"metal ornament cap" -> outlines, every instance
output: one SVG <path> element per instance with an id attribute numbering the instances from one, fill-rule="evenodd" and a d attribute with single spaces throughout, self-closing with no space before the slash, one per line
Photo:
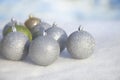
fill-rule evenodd
<path id="1" fill-rule="evenodd" d="M 84 31 L 79 28 L 79 31 L 76 31 L 71 34 L 68 38 L 67 43 L 67 49 L 69 53 L 70 53 L 73 58 L 78 59 L 82 59 L 87 58 L 91 55 L 93 54 L 95 46 L 95 41 L 91 34 L 86 31 Z"/>
<path id="2" fill-rule="evenodd" d="M 6 31 L 7 33 L 7 30 L 15 24 L 18 22 L 13 18 L 11 18 L 11 21 L 6 24 L 3 29 L 3 33 L 2 31 L 4 37 L 5 33 Z"/>
<path id="3" fill-rule="evenodd" d="M 13 60 L 19 60 L 23 58 L 27 55 L 28 41 L 29 43 L 28 37 L 26 37 L 23 33 L 19 32 L 11 32 L 3 38 L 1 46 L 2 54 L 6 59 Z"/>
<path id="4" fill-rule="evenodd" d="M 60 52 L 61 52 L 65 49 L 67 40 L 67 35 L 65 31 L 61 28 L 58 27 L 54 24 L 53 23 L 53 27 L 47 29 L 46 32 L 47 34 L 58 42 L 60 47 Z"/>
<path id="5" fill-rule="evenodd" d="M 45 29 L 43 30 L 46 30 L 51 27 L 53 27 L 51 25 L 45 22 L 42 22 L 38 25 L 43 28 Z"/>
<path id="6" fill-rule="evenodd" d="M 29 30 L 30 28 L 30 30 L 39 24 L 40 24 L 41 20 L 39 18 L 35 17 L 34 18 L 31 14 L 29 17 L 30 18 L 26 20 L 24 24 L 25 24 L 26 28 L 27 26 Z"/>
<path id="7" fill-rule="evenodd" d="M 60 52 L 59 44 L 56 42 L 58 41 L 56 41 L 50 37 L 45 34 L 45 35 L 37 37 L 38 38 L 34 39 L 30 45 L 29 50 L 29 55 L 28 55 L 33 63 L 34 63 L 38 65 L 45 66 L 52 64 L 58 57 Z"/>

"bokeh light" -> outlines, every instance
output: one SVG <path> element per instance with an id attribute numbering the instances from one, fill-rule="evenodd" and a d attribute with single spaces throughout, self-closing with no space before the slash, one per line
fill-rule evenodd
<path id="1" fill-rule="evenodd" d="M 113 20 L 120 20 L 120 0 L 33 0 L 35 1 L 31 0 L 0 0 L 0 24 L 4 23 L 5 21 L 9 21 L 10 18 L 13 17 L 17 18 L 19 20 L 25 20 L 27 18 L 29 14 L 32 14 L 36 16 L 42 18 L 40 19 L 51 21 L 49 20 L 55 21 L 53 20 L 64 21 L 72 21 L 72 22 L 84 20 L 84 21 L 88 20 L 92 21 L 96 20 L 100 21 Z"/>

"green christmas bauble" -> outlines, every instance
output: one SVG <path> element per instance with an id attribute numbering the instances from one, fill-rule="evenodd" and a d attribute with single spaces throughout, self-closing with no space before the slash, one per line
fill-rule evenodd
<path id="1" fill-rule="evenodd" d="M 16 22 L 11 22 L 9 23 L 4 27 L 3 32 L 3 36 L 6 36 L 8 33 L 13 32 L 12 27 L 12 26 L 16 26 L 15 27 L 17 31 L 17 32 L 21 32 L 28 37 L 31 42 L 32 38 L 32 35 L 28 28 L 23 25 L 15 23 Z"/>

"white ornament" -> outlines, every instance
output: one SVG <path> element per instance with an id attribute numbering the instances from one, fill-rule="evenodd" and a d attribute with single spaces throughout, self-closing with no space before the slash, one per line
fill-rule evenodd
<path id="1" fill-rule="evenodd" d="M 53 26 L 50 28 L 49 28 L 46 30 L 47 34 L 58 42 L 60 47 L 60 52 L 61 52 L 65 49 L 67 40 L 67 35 L 65 31 L 61 28 L 57 27 L 54 23 Z"/>
<path id="2" fill-rule="evenodd" d="M 60 52 L 59 44 L 56 42 L 58 41 L 56 41 L 52 38 L 48 36 L 45 34 L 42 36 L 40 36 L 34 39 L 30 45 L 29 50 L 29 56 L 32 61 L 36 64 L 43 66 L 46 66 L 53 63 L 58 57 Z"/>
<path id="3" fill-rule="evenodd" d="M 93 53 L 95 45 L 95 41 L 91 34 L 86 31 L 84 31 L 79 28 L 79 30 L 72 33 L 68 38 L 67 45 L 67 49 L 69 53 L 70 53 L 73 58 L 79 59 L 83 59 L 88 57 Z"/>
<path id="4" fill-rule="evenodd" d="M 4 57 L 10 60 L 19 60 L 23 58 L 27 55 L 27 50 L 29 41 L 27 35 L 26 37 L 23 33 L 19 32 L 11 32 L 8 34 L 3 38 L 1 47 L 2 53 Z"/>
<path id="5" fill-rule="evenodd" d="M 52 26 L 47 23 L 43 22 L 41 22 L 41 23 L 37 25 L 32 29 L 31 30 L 32 36 L 33 34 L 33 39 L 37 38 L 39 36 L 43 35 L 43 32 Z"/>

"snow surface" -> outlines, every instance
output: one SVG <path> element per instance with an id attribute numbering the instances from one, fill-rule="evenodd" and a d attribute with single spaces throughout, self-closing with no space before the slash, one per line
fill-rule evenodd
<path id="1" fill-rule="evenodd" d="M 28 57 L 24 60 L 20 61 L 15 61 L 5 60 L 1 55 L 0 60 L 0 80 L 120 80 L 120 21 L 108 21 L 104 22 L 92 21 L 83 21 L 76 23 L 58 22 L 59 27 L 63 28 L 67 33 L 68 35 L 76 30 L 77 30 L 79 24 L 86 28 L 83 29 L 91 33 L 94 37 L 96 41 L 96 47 L 95 51 L 93 55 L 87 59 L 80 60 L 72 59 L 67 50 L 64 50 L 60 56 L 54 63 L 50 65 L 45 67 L 36 65 L 31 62 L 30 61 Z"/>

